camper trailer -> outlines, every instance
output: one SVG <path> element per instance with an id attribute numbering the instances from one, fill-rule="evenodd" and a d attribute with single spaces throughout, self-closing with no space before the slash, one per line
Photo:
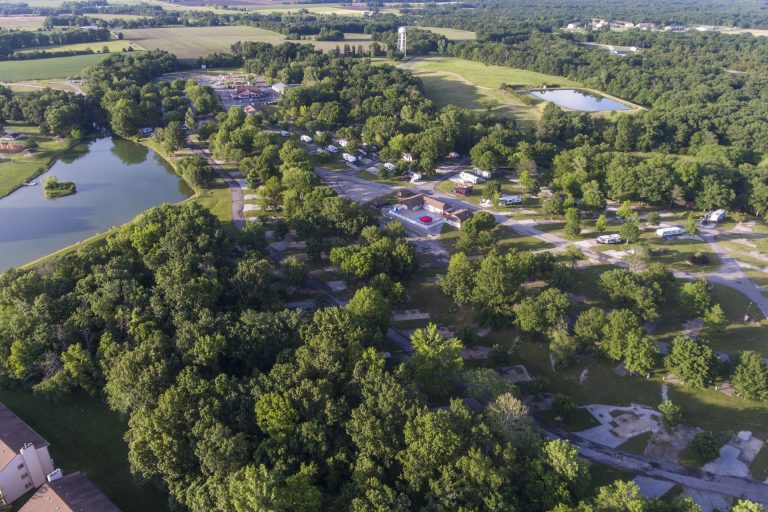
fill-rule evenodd
<path id="1" fill-rule="evenodd" d="M 472 172 L 476 175 L 486 179 L 490 179 L 492 176 L 492 172 L 475 167 Z"/>
<path id="2" fill-rule="evenodd" d="M 485 181 L 480 177 L 474 174 L 467 172 L 461 172 L 458 178 L 465 182 L 473 184 L 477 184 Z"/>
<path id="3" fill-rule="evenodd" d="M 663 228 L 656 229 L 656 235 L 664 239 L 672 238 L 683 235 L 685 233 L 683 229 L 679 227 L 667 227 Z"/>
<path id="4" fill-rule="evenodd" d="M 506 206 L 514 205 L 522 203 L 522 197 L 518 195 L 502 195 L 499 199 L 499 204 Z"/>

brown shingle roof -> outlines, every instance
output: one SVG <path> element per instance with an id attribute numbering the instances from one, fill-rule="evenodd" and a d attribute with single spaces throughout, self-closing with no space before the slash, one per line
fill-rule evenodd
<path id="1" fill-rule="evenodd" d="M 0 469 L 4 468 L 19 452 L 23 446 L 29 443 L 33 444 L 37 448 L 46 447 L 50 444 L 4 405 L 0 402 Z"/>
<path id="2" fill-rule="evenodd" d="M 113 503 L 81 472 L 76 472 L 54 481 L 44 484 L 29 500 L 18 512 L 120 512 L 119 508 Z"/>
<path id="3" fill-rule="evenodd" d="M 400 200 L 398 204 L 406 206 L 409 208 L 420 207 L 424 203 L 426 199 L 421 193 L 417 195 L 413 196 Z"/>
<path id="4" fill-rule="evenodd" d="M 424 203 L 433 207 L 441 210 L 441 211 L 446 207 L 447 203 L 430 197 L 425 197 L 424 202 Z"/>

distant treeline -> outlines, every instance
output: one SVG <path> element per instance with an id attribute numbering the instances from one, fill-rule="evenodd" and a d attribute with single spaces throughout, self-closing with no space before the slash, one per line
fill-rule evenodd
<path id="1" fill-rule="evenodd" d="M 13 55 L 14 51 L 25 48 L 104 41 L 110 40 L 110 31 L 105 28 L 90 30 L 83 30 L 79 29 L 58 31 L 22 31 L 0 32 L 0 58 L 7 59 Z"/>

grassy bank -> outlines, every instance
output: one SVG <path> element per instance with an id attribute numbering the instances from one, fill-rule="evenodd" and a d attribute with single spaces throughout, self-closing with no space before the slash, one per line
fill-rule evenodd
<path id="1" fill-rule="evenodd" d="M 54 137 L 41 134 L 38 127 L 10 121 L 5 124 L 5 129 L 22 133 L 24 138 L 17 142 L 21 145 L 27 141 L 33 141 L 38 145 L 30 156 L 25 156 L 24 152 L 12 153 L 0 153 L 0 199 L 19 188 L 24 183 L 31 180 L 44 173 L 51 167 L 58 157 L 74 148 L 81 141 L 70 139 L 66 139 L 62 141 L 56 141 Z"/>
<path id="2" fill-rule="evenodd" d="M 64 78 L 81 74 L 84 69 L 98 63 L 110 54 L 94 54 L 15 61 L 8 61 L 0 62 L 0 76 L 2 80 L 11 82 L 16 81 L 58 78 Z"/>

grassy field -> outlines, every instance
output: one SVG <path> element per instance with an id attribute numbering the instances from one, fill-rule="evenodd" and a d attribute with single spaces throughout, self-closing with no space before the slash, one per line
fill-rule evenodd
<path id="1" fill-rule="evenodd" d="M 62 78 L 78 75 L 86 68 L 95 65 L 107 56 L 106 54 L 90 54 L 86 55 L 19 61 L 8 61 L 0 62 L 0 76 L 3 81 L 13 82 L 17 81 Z"/>
<path id="2" fill-rule="evenodd" d="M 448 28 L 434 27 L 416 26 L 415 28 L 430 31 L 437 34 L 444 35 L 448 39 L 452 41 L 458 41 L 475 40 L 477 36 L 476 32 L 473 32 L 464 30 Z"/>
<path id="3" fill-rule="evenodd" d="M 35 16 L 21 15 L 19 16 L 0 16 L 0 27 L 7 29 L 35 30 L 42 27 L 45 17 L 43 16 Z"/>
<path id="4" fill-rule="evenodd" d="M 53 137 L 41 135 L 37 127 L 8 122 L 6 128 L 25 134 L 25 138 L 20 141 L 21 144 L 26 140 L 34 140 L 38 145 L 36 151 L 32 156 L 26 157 L 21 153 L 9 154 L 0 152 L 0 197 L 4 197 L 14 191 L 25 182 L 47 171 L 55 158 L 73 146 L 74 141 L 68 140 L 61 142 L 56 142 Z"/>
<path id="5" fill-rule="evenodd" d="M 356 47 L 361 46 L 366 50 L 368 49 L 371 43 L 371 34 L 345 33 L 345 39 L 342 41 L 316 41 L 312 40 L 308 41 L 299 41 L 313 44 L 315 47 L 324 51 L 332 50 L 338 47 L 339 48 L 343 49 L 344 45 L 348 45 Z"/>
<path id="6" fill-rule="evenodd" d="M 66 473 L 81 470 L 124 512 L 159 512 L 168 510 L 166 498 L 152 487 L 137 485 L 130 474 L 127 456 L 127 446 L 122 438 L 127 428 L 126 420 L 109 411 L 103 403 L 95 399 L 83 396 L 72 396 L 61 402 L 48 402 L 26 391 L 6 390 L 0 389 L 0 401 L 25 421 L 50 443 L 50 453 L 56 464 Z"/>
<path id="7" fill-rule="evenodd" d="M 574 86 L 579 84 L 568 79 L 519 69 L 496 66 L 488 66 L 478 62 L 442 56 L 420 57 L 399 65 L 409 70 L 422 79 L 428 97 L 433 100 L 438 107 L 453 104 L 476 111 L 491 111 L 495 114 L 514 118 L 524 127 L 532 127 L 541 115 L 545 102 L 525 101 L 513 93 L 499 89 L 502 83 L 534 87 L 546 84 L 555 84 L 565 86 Z"/>
<path id="8" fill-rule="evenodd" d="M 215 52 L 224 52 L 229 51 L 232 44 L 241 41 L 258 41 L 276 44 L 286 41 L 283 35 L 275 32 L 254 27 L 240 26 L 220 26 L 216 27 L 176 27 L 132 29 L 123 30 L 125 39 L 130 40 L 147 49 L 163 49 L 175 54 L 182 59 L 192 59 Z"/>
<path id="9" fill-rule="evenodd" d="M 86 43 L 80 43 L 65 45 L 59 45 L 39 47 L 33 47 L 22 49 L 17 53 L 27 53 L 38 50 L 50 52 L 65 51 L 80 51 L 88 49 L 101 53 L 103 48 L 107 47 L 110 52 L 120 52 L 125 51 L 131 46 L 134 51 L 145 49 L 130 41 L 124 40 L 111 40 L 109 41 L 98 41 Z"/>

